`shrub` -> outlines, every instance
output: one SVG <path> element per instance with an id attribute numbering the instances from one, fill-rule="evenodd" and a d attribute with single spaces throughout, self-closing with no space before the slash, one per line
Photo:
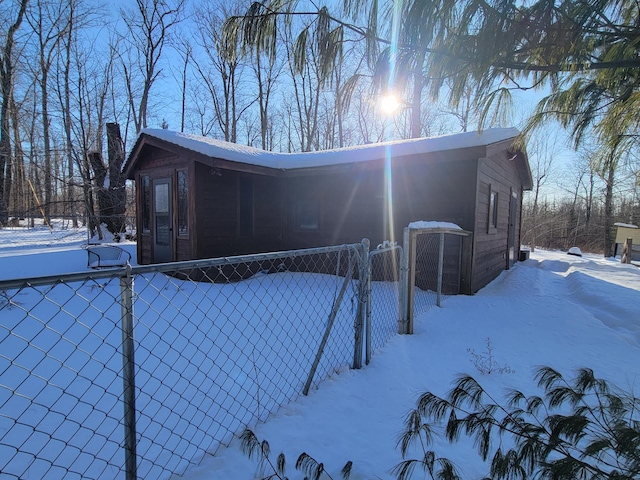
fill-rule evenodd
<path id="1" fill-rule="evenodd" d="M 275 479 L 284 480 L 288 480 L 286 473 L 286 459 L 283 453 L 279 454 L 274 465 L 270 457 L 270 448 L 269 443 L 265 440 L 259 441 L 256 435 L 249 429 L 245 429 L 240 438 L 242 452 L 251 459 L 257 458 L 259 462 L 259 475 L 262 480 L 270 480 Z M 318 462 L 308 454 L 303 452 L 298 458 L 296 463 L 295 468 L 305 474 L 305 480 L 317 480 L 324 479 L 333 480 L 333 478 L 325 469 L 323 463 Z M 350 461 L 345 464 L 340 473 L 343 480 L 348 480 L 351 472 L 352 462 Z"/>
<path id="2" fill-rule="evenodd" d="M 568 381 L 558 372 L 548 367 L 541 367 L 535 375 L 539 387 L 545 391 L 543 396 L 525 396 L 521 391 L 509 390 L 505 405 L 498 403 L 469 375 L 460 376 L 445 399 L 428 392 L 419 397 L 416 408 L 407 415 L 405 429 L 398 441 L 403 457 L 407 457 L 412 446 L 421 445 L 422 459 L 406 459 L 394 468 L 398 480 L 410 479 L 417 466 L 432 478 L 452 480 L 461 478 L 450 460 L 437 457 L 436 453 L 427 449 L 431 445 L 437 425 L 445 423 L 444 435 L 449 442 L 454 443 L 463 435 L 472 437 L 482 460 L 490 459 L 490 470 L 487 479 L 525 479 L 530 477 L 561 480 L 588 479 L 631 479 L 640 477 L 640 400 L 631 394 L 618 391 L 603 380 L 596 378 L 590 369 L 581 369 L 572 381 Z M 502 445 L 512 445 L 505 452 Z M 512 442 L 505 441 L 508 436 Z"/>
<path id="3" fill-rule="evenodd" d="M 493 355 L 493 348 L 490 337 L 486 337 L 486 346 L 485 351 L 480 354 L 476 353 L 474 349 L 468 348 L 467 351 L 472 357 L 471 362 L 482 375 L 489 375 L 493 373 L 504 374 L 510 374 L 516 372 L 506 364 L 501 366 L 496 360 Z"/>

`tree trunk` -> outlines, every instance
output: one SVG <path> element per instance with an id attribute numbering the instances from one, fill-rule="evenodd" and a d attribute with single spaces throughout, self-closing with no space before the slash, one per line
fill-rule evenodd
<path id="1" fill-rule="evenodd" d="M 7 190 L 12 192 L 13 199 L 12 206 L 18 216 L 26 216 L 27 206 L 25 200 L 28 195 L 26 184 L 26 180 L 24 160 L 24 154 L 20 134 L 20 130 L 17 126 L 19 121 L 17 107 L 12 100 L 11 114 L 13 127 L 14 151 L 14 156 L 13 160 L 14 170 L 11 183 L 8 183 Z M 8 194 L 6 198 L 10 198 Z"/>
<path id="2" fill-rule="evenodd" d="M 0 63 L 0 85 L 2 97 L 2 103 L 0 107 L 0 226 L 6 225 L 7 220 L 8 196 L 5 196 L 5 169 L 11 165 L 11 146 L 10 133 L 9 110 L 13 96 L 13 49 L 15 33 L 19 29 L 25 14 L 28 0 L 22 0 L 20 3 L 20 8 L 15 21 L 8 29 Z"/>
<path id="3" fill-rule="evenodd" d="M 537 240 L 537 226 L 538 206 L 540 185 L 539 184 L 539 178 L 536 183 L 534 200 L 532 209 L 532 213 L 531 217 L 532 225 L 531 241 L 530 250 L 532 253 L 535 252 L 535 248 Z"/>
<path id="4" fill-rule="evenodd" d="M 124 160 L 124 151 L 119 124 L 115 123 L 107 123 L 106 125 L 108 148 L 109 197 L 110 208 L 108 212 L 111 215 L 110 220 L 105 222 L 110 232 L 116 235 L 123 233 L 125 229 L 126 191 L 125 183 L 126 179 L 122 172 L 122 167 Z M 100 212 L 105 215 L 107 212 Z"/>
<path id="5" fill-rule="evenodd" d="M 52 198 L 52 179 L 53 175 L 52 168 L 51 155 L 50 120 L 48 110 L 48 67 L 43 61 L 41 64 L 42 71 L 41 72 L 41 110 L 43 131 L 44 165 L 43 173 L 44 177 L 44 194 L 43 201 L 44 215 L 47 221 L 49 220 Z M 44 55 L 44 51 L 40 54 Z"/>
<path id="6" fill-rule="evenodd" d="M 623 252 L 622 254 L 621 263 L 628 264 L 632 263 L 631 262 L 632 248 L 633 243 L 632 242 L 632 238 L 627 238 L 623 246 Z"/>
<path id="7" fill-rule="evenodd" d="M 424 64 L 426 54 L 425 52 L 421 52 L 416 62 L 416 68 L 413 74 L 414 83 L 413 88 L 411 108 L 411 138 L 417 138 L 421 137 L 422 128 L 421 121 L 421 112 L 422 94 L 425 84 L 421 69 Z"/>
<path id="8" fill-rule="evenodd" d="M 75 199 L 74 174 L 74 166 L 72 154 L 71 111 L 70 101 L 71 97 L 70 81 L 71 67 L 71 48 L 74 29 L 74 3 L 70 1 L 70 15 L 67 42 L 65 46 L 64 92 L 64 125 L 66 146 L 67 166 L 66 204 L 72 216 L 73 228 L 78 228 L 78 220 L 76 216 Z"/>
<path id="9" fill-rule="evenodd" d="M 610 158 L 606 166 L 606 171 L 607 177 L 605 180 L 606 184 L 605 203 L 604 234 L 604 257 L 607 258 L 613 256 L 613 243 L 614 239 L 612 234 L 613 224 L 613 191 L 615 176 L 616 164 L 613 159 Z"/>

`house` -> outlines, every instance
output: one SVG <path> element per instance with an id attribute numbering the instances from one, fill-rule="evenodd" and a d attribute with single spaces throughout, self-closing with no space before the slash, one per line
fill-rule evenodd
<path id="1" fill-rule="evenodd" d="M 501 128 L 445 136 L 397 141 L 324 151 L 292 154 L 268 152 L 240 145 L 168 130 L 148 129 L 141 131 L 124 167 L 126 177 L 136 182 L 137 199 L 138 263 L 145 264 L 304 248 L 358 242 L 366 236 L 374 246 L 385 240 L 402 242 L 402 231 L 410 222 L 423 220 L 452 222 L 473 233 L 470 275 L 467 290 L 474 293 L 518 259 L 523 191 L 532 189 L 532 179 L 526 153 L 513 146 L 518 130 Z"/>
<path id="2" fill-rule="evenodd" d="M 617 222 L 613 225 L 616 227 L 616 235 L 614 247 L 614 257 L 622 255 L 624 244 L 630 237 L 632 242 L 631 261 L 640 261 L 640 229 L 636 225 Z"/>

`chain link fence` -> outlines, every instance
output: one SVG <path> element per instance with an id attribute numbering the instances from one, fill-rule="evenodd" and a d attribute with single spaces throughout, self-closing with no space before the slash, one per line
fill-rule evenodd
<path id="1" fill-rule="evenodd" d="M 402 317 L 405 323 L 399 330 L 404 333 L 413 333 L 413 318 L 426 312 L 436 306 L 440 306 L 444 296 L 459 294 L 464 283 L 468 283 L 465 258 L 468 258 L 470 243 L 465 243 L 465 239 L 470 237 L 470 233 L 459 228 L 433 227 L 431 228 L 405 228 L 404 235 L 405 263 L 403 267 L 407 292 L 401 297 L 407 302 L 402 307 L 403 313 Z"/>
<path id="2" fill-rule="evenodd" d="M 74 274 L 0 282 L 0 477 L 9 479 L 162 478 L 184 474 L 189 467 L 231 441 L 235 433 L 258 422 L 345 368 L 359 368 L 398 331 L 405 332 L 412 295 L 419 311 L 438 302 L 431 284 L 435 279 L 437 291 L 449 292 L 449 257 L 460 265 L 460 244 L 450 240 L 460 236 L 416 234 L 417 240 L 406 253 L 401 246 L 386 244 L 370 253 L 367 239 L 360 244 L 210 260 L 106 269 Z M 430 276 L 433 270 L 442 274 L 442 281 Z M 415 289 L 405 282 L 411 277 Z"/>
<path id="3" fill-rule="evenodd" d="M 264 420 L 279 408 L 345 368 L 359 368 L 365 356 L 363 339 L 368 330 L 375 350 L 391 336 L 398 317 L 397 272 L 389 274 L 395 252 L 381 253 L 373 262 L 376 279 L 368 283 L 368 243 L 301 251 L 159 265 L 106 269 L 101 271 L 0 283 L 0 471 L 2 478 L 163 478 L 183 474 L 189 466 L 224 445 L 243 427 Z M 376 297 L 372 325 L 366 329 L 368 285 Z"/>
<path id="4" fill-rule="evenodd" d="M 402 247 L 395 244 L 374 250 L 369 253 L 369 297 L 367 308 L 367 330 L 366 361 L 368 365 L 372 354 L 387 343 L 390 338 L 398 332 L 402 313 L 400 308 L 401 284 L 400 266 L 403 252 Z"/>

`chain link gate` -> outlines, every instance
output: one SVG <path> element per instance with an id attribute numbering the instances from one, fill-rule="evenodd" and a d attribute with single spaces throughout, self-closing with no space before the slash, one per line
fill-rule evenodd
<path id="1" fill-rule="evenodd" d="M 367 318 L 366 364 L 369 364 L 373 352 L 384 345 L 394 335 L 398 333 L 401 320 L 401 272 L 400 268 L 404 250 L 398 245 L 382 244 L 377 249 L 370 251 L 368 265 L 369 269 L 367 291 L 368 289 Z"/>
<path id="2" fill-rule="evenodd" d="M 403 282 L 402 301 L 402 320 L 399 333 L 413 334 L 415 315 L 423 313 L 436 306 L 441 306 L 442 296 L 459 294 L 463 284 L 468 284 L 469 273 L 470 243 L 464 241 L 471 238 L 471 233 L 458 228 L 439 227 L 421 228 L 405 227 L 403 238 L 404 251 L 402 269 Z"/>

